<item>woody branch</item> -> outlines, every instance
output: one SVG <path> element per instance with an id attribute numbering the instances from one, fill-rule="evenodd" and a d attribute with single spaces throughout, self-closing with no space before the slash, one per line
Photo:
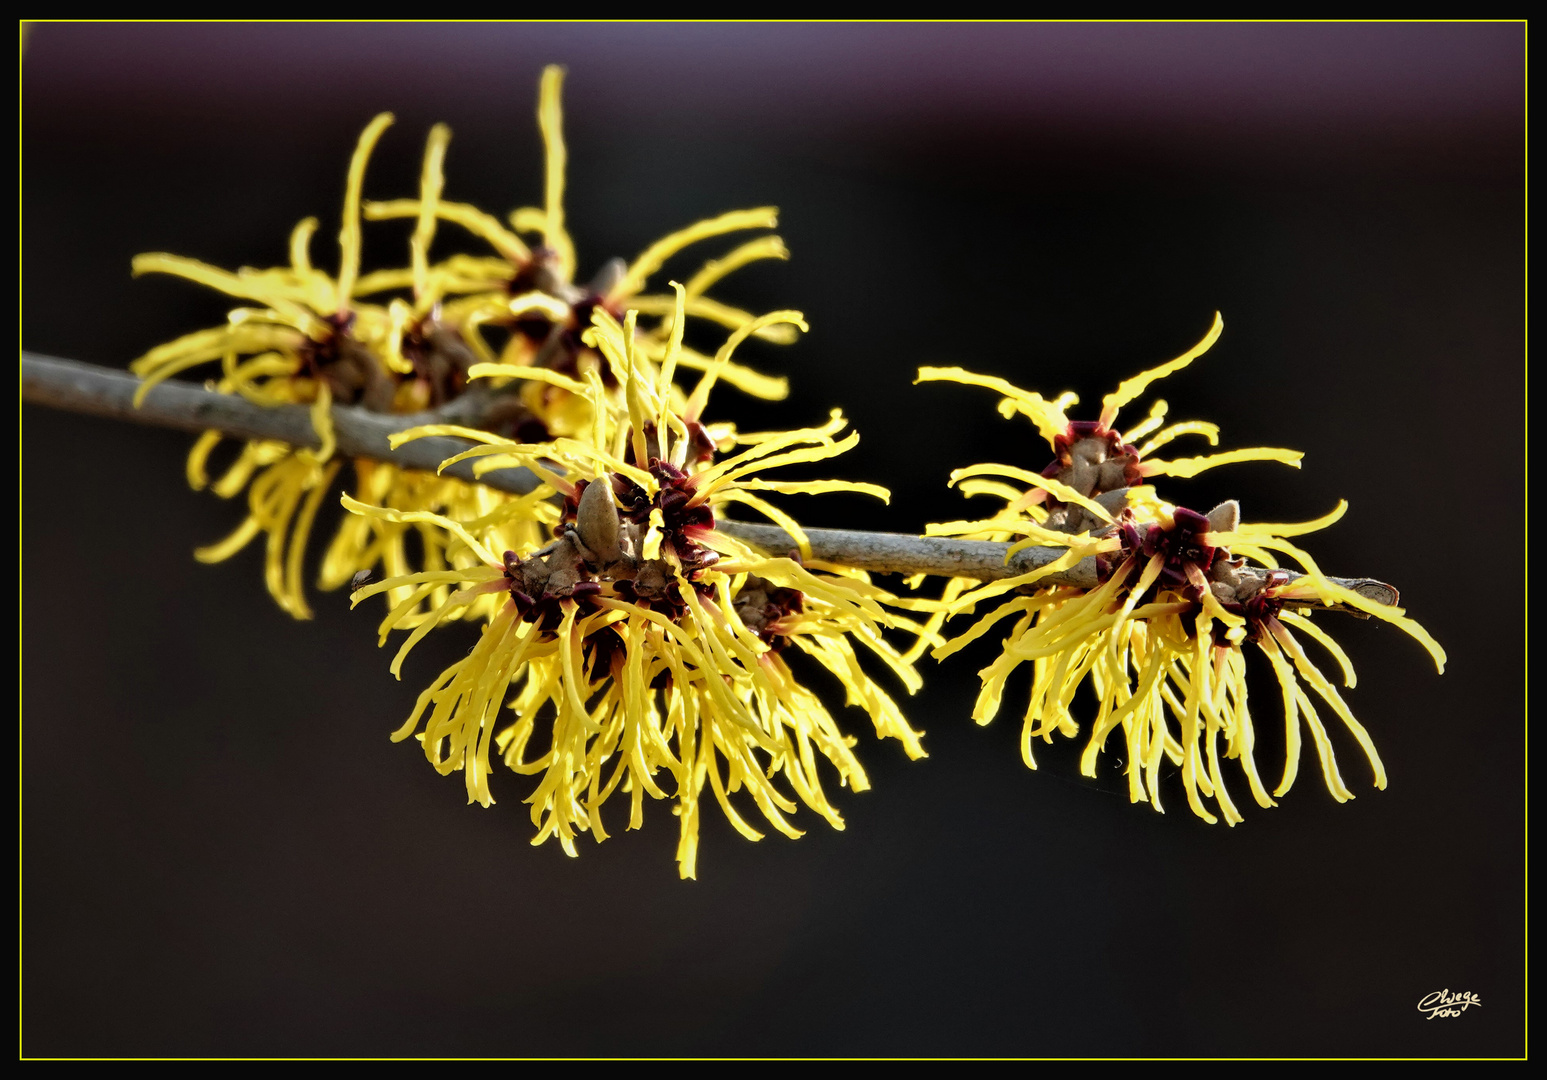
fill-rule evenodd
<path id="1" fill-rule="evenodd" d="M 23 351 L 22 360 L 23 401 L 62 410 L 193 432 L 217 430 L 233 438 L 280 441 L 297 447 L 317 448 L 320 444 L 306 406 L 266 406 L 187 383 L 164 382 L 151 389 L 137 409 L 132 402 L 141 382 L 126 372 Z M 996 580 L 1032 571 L 1067 553 L 1065 548 L 1031 547 L 1006 560 L 1008 544 L 906 534 L 834 529 L 806 529 L 813 559 L 869 571 Z M 332 411 L 338 454 L 387 462 L 403 469 L 432 472 L 471 444 L 442 435 L 417 439 L 392 450 L 388 441 L 392 434 L 427 423 L 474 423 L 478 397 L 469 394 L 444 410 L 410 415 L 383 415 L 355 407 L 335 406 Z M 444 474 L 514 494 L 529 493 L 539 485 L 537 477 L 524 468 L 496 469 L 474 478 L 471 460 L 444 469 Z M 778 526 L 721 520 L 717 530 L 763 551 L 782 554 L 795 547 L 795 540 Z M 1399 595 L 1393 586 L 1368 578 L 1330 578 L 1334 582 L 1381 604 L 1396 604 Z M 1043 579 L 1047 583 L 1091 588 L 1099 582 L 1095 559 L 1089 558 Z"/>

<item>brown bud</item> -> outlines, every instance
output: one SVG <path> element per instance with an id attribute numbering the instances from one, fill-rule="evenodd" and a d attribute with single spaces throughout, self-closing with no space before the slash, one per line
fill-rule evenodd
<path id="1" fill-rule="evenodd" d="M 619 545 L 620 523 L 616 504 L 609 481 L 605 477 L 587 485 L 580 499 L 577 510 L 576 529 L 582 542 L 592 555 L 597 565 L 605 566 L 619 559 L 622 554 Z"/>
<path id="2" fill-rule="evenodd" d="M 548 576 L 545 583 L 545 592 L 550 595 L 557 596 L 567 596 L 581 580 L 579 573 L 572 569 L 566 567 L 553 570 Z"/>
<path id="3" fill-rule="evenodd" d="M 1128 487 L 1119 487 L 1101 493 L 1095 496 L 1094 500 L 1116 518 L 1126 508 L 1129 491 Z"/>
<path id="4" fill-rule="evenodd" d="M 456 331 L 444 326 L 437 325 L 432 328 L 427 336 L 427 342 L 432 356 L 450 370 L 466 371 L 478 360 Z"/>
<path id="5" fill-rule="evenodd" d="M 1088 496 L 1095 488 L 1100 476 L 1100 466 L 1083 457 L 1076 455 L 1069 466 L 1065 467 L 1059 474 L 1058 479 L 1081 494 Z"/>
<path id="6" fill-rule="evenodd" d="M 1228 500 L 1217 505 L 1206 515 L 1211 532 L 1234 532 L 1240 522 L 1240 510 L 1239 503 L 1235 500 Z"/>
<path id="7" fill-rule="evenodd" d="M 603 264 L 589 284 L 587 290 L 593 295 L 605 297 L 626 277 L 628 265 L 623 259 L 615 257 Z"/>

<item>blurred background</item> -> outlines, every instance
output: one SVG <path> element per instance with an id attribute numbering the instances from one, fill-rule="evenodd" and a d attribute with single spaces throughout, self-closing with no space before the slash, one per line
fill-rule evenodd
<path id="1" fill-rule="evenodd" d="M 806 524 L 914 531 L 969 509 L 944 486 L 951 469 L 982 460 L 1042 467 L 1048 452 L 1027 423 L 1000 420 L 989 391 L 911 383 L 919 364 L 958 364 L 1049 393 L 1075 389 L 1092 415 L 1119 380 L 1187 349 L 1223 311 L 1225 336 L 1207 357 L 1163 385 L 1174 417 L 1219 421 L 1226 445 L 1304 449 L 1305 469 L 1243 464 L 1161 490 L 1197 509 L 1236 496 L 1253 520 L 1305 520 L 1349 498 L 1346 520 L 1306 542 L 1328 572 L 1387 579 L 1451 654 L 1442 678 L 1416 644 L 1390 627 L 1327 617 L 1361 674 L 1348 699 L 1382 751 L 1392 782 L 1378 793 L 1352 739 L 1333 733 L 1354 803 L 1333 803 L 1308 748 L 1293 791 L 1233 830 L 1194 819 L 1173 776 L 1167 815 L 1132 804 L 1111 759 L 1094 782 L 1077 776 L 1078 743 L 1041 749 L 1037 773 L 1018 761 L 1020 683 L 990 727 L 970 722 L 976 679 L 997 641 L 933 670 L 908 711 L 931 756 L 913 764 L 846 710 L 874 789 L 837 794 L 844 833 L 802 811 L 803 840 L 748 843 L 706 811 L 698 882 L 676 879 L 676 821 L 664 807 L 575 860 L 529 844 L 528 779 L 497 771 L 493 809 L 465 806 L 461 778 L 435 775 L 415 745 L 388 742 L 421 687 L 473 639 L 442 631 L 393 682 L 373 635 L 379 612 L 315 594 L 316 621 L 294 623 L 263 592 L 258 547 L 210 568 L 190 554 L 235 527 L 245 509 L 185 486 L 186 435 L 22 407 L 22 1053 L 36 1055 L 1516 1055 L 1524 1051 L 1524 25 L 73 25 L 34 26 L 24 52 L 22 90 L 22 346 L 119 368 L 152 346 L 222 319 L 230 301 L 174 279 L 129 279 L 134 253 L 165 250 L 227 266 L 279 264 L 296 220 L 323 218 L 313 258 L 330 269 L 345 168 L 358 131 L 380 109 L 398 116 L 370 166 L 367 197 L 411 195 L 428 126 L 452 125 L 447 195 L 498 213 L 542 198 L 535 87 L 544 63 L 567 64 L 568 210 L 585 274 L 685 223 L 732 208 L 776 204 L 794 259 L 738 272 L 717 294 L 751 309 L 800 308 L 813 329 L 798 345 L 749 347 L 744 358 L 793 380 L 791 399 L 770 407 L 722 392 L 716 413 L 759 428 L 806 425 L 843 406 L 863 438 L 835 473 L 892 487 L 888 507 L 825 496 L 783 501 Z M 1282 768 L 1282 723 L 1265 663 L 1255 684 L 1263 775 Z M 1484 1007 L 1430 1021 L 1415 1005 L 1438 989 L 1476 993 Z M 403 264 L 406 230 L 368 230 L 367 265 Z M 733 246 L 734 237 L 671 263 L 664 281 Z"/>

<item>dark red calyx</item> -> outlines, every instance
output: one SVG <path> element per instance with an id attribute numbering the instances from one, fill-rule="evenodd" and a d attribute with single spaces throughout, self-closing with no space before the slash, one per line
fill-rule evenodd
<path id="1" fill-rule="evenodd" d="M 580 603 L 582 615 L 599 609 L 591 600 L 601 593 L 601 584 L 595 581 L 576 548 L 564 536 L 544 554 L 521 559 L 511 551 L 504 552 L 503 568 L 509 594 L 521 619 L 536 623 L 543 632 L 555 631 L 562 621 L 565 600 Z"/>
<path id="2" fill-rule="evenodd" d="M 1206 576 L 1216 557 L 1223 550 L 1205 544 L 1200 537 L 1210 532 L 1211 527 L 1206 516 L 1184 508 L 1176 508 L 1171 525 L 1152 525 L 1144 534 L 1138 551 L 1147 559 L 1160 554 L 1164 560 L 1159 582 L 1163 586 L 1179 587 L 1193 584 L 1188 573 L 1188 568 L 1195 568 Z"/>
<path id="3" fill-rule="evenodd" d="M 1097 422 L 1071 421 L 1065 431 L 1054 438 L 1055 460 L 1042 471 L 1043 476 L 1059 479 L 1084 495 L 1093 496 L 1141 483 L 1137 448 L 1123 442 L 1120 435 Z M 1056 504 L 1056 500 L 1049 500 L 1050 505 Z"/>
<path id="4" fill-rule="evenodd" d="M 687 614 L 688 604 L 681 591 L 681 584 L 669 565 L 662 560 L 644 562 L 633 578 L 613 582 L 613 589 L 618 597 L 663 615 L 674 622 L 680 622 Z M 714 589 L 708 585 L 690 581 L 690 586 L 702 600 L 712 600 Z"/>
<path id="5" fill-rule="evenodd" d="M 537 349 L 536 364 L 572 376 L 578 376 L 582 355 L 592 356 L 605 386 L 617 386 L 609 366 L 582 341 L 582 334 L 591 324 L 594 311 L 600 306 L 621 322 L 626 314 L 621 307 L 607 302 L 603 293 L 591 286 L 581 287 L 566 280 L 560 272 L 557 252 L 547 246 L 533 250 L 529 259 L 506 281 L 506 291 L 513 296 L 531 292 L 538 292 L 555 298 L 569 306 L 569 315 L 560 323 L 530 315 L 515 319 L 507 324 L 513 333 L 530 341 Z"/>
<path id="6" fill-rule="evenodd" d="M 1184 508 L 1176 508 L 1171 523 L 1144 526 L 1125 521 L 1117 527 L 1117 535 L 1122 539 L 1122 549 L 1113 555 L 1097 561 L 1103 581 L 1124 562 L 1131 559 L 1142 566 L 1157 555 L 1162 557 L 1162 568 L 1155 587 L 1172 589 L 1197 598 L 1200 590 L 1188 570 L 1194 567 L 1205 580 L 1217 558 L 1229 558 L 1229 550 L 1208 545 L 1200 538 L 1212 530 L 1206 516 Z"/>
<path id="7" fill-rule="evenodd" d="M 562 299 L 568 299 L 566 295 L 578 290 L 561 275 L 558 251 L 550 247 L 540 246 L 532 250 L 529 257 L 506 282 L 506 291 L 513 296 L 536 292 Z"/>
<path id="8" fill-rule="evenodd" d="M 326 383 L 334 401 L 341 404 L 360 404 L 373 412 L 391 412 L 397 384 L 370 347 L 352 337 L 351 330 L 355 316 L 351 310 L 330 316 L 323 320 L 331 327 L 321 340 L 308 339 L 299 350 L 304 372 L 313 378 Z"/>
<path id="9" fill-rule="evenodd" d="M 1218 597 L 1225 609 L 1244 618 L 1246 622 L 1246 642 L 1256 642 L 1269 635 L 1269 623 L 1276 619 L 1287 603 L 1285 599 L 1277 594 L 1278 589 L 1289 583 L 1292 575 L 1281 569 L 1269 570 L 1263 586 L 1241 600 L 1233 600 L 1223 597 Z M 1214 628 L 1215 643 L 1223 645 L 1227 643 L 1225 635 L 1229 628 L 1220 622 Z M 1232 565 L 1244 565 L 1244 560 L 1231 560 Z M 1216 564 L 1216 568 L 1226 560 L 1222 559 Z"/>
<path id="10" fill-rule="evenodd" d="M 775 651 L 785 648 L 789 643 L 785 618 L 804 611 L 804 595 L 799 590 L 776 586 L 764 579 L 754 576 L 749 576 L 732 603 L 744 624 Z"/>
<path id="11" fill-rule="evenodd" d="M 689 506 L 696 492 L 696 480 L 682 470 L 657 458 L 650 458 L 647 469 L 657 482 L 658 490 L 653 498 L 639 485 L 621 474 L 613 474 L 612 481 L 615 500 L 622 520 L 647 527 L 651 511 L 658 508 L 662 515 L 662 529 L 665 540 L 680 547 L 692 541 L 687 531 L 712 529 L 715 523 L 713 512 L 707 505 Z M 583 489 L 578 487 L 573 501 L 576 508 Z M 571 501 L 566 499 L 566 515 L 572 513 Z"/>
<path id="12" fill-rule="evenodd" d="M 718 449 L 703 425 L 695 421 L 688 421 L 686 425 L 688 432 L 688 444 L 684 462 L 688 466 L 712 461 Z M 645 461 L 652 462 L 662 456 L 655 423 L 646 423 L 643 428 L 645 436 Z M 633 441 L 631 436 L 626 444 L 626 461 L 630 464 L 639 464 L 635 456 Z M 682 470 L 675 470 L 680 475 Z"/>
<path id="13" fill-rule="evenodd" d="M 458 331 L 437 321 L 433 315 L 419 320 L 405 330 L 401 344 L 402 355 L 414 368 L 414 377 L 422 382 L 426 388 L 429 407 L 437 407 L 458 396 L 466 389 L 468 369 L 477 361 L 475 356 Z"/>

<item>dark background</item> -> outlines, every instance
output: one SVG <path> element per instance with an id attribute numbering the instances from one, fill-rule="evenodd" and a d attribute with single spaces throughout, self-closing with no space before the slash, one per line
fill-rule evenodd
<path id="1" fill-rule="evenodd" d="M 841 404 L 864 439 L 836 473 L 893 487 L 888 508 L 832 497 L 783 500 L 808 524 L 915 530 L 966 509 L 943 485 L 952 467 L 996 459 L 1041 468 L 1047 452 L 1026 423 L 1000 421 L 988 391 L 910 384 L 919 364 L 960 364 L 1048 392 L 1078 390 L 1091 416 L 1117 381 L 1189 347 L 1222 309 L 1226 333 L 1209 356 L 1163 386 L 1175 417 L 1220 421 L 1226 444 L 1303 448 L 1305 470 L 1246 464 L 1161 489 L 1198 509 L 1235 495 L 1255 520 L 1303 520 L 1348 497 L 1349 517 L 1307 544 L 1330 572 L 1386 578 L 1451 654 L 1442 678 L 1415 643 L 1386 626 L 1326 618 L 1361 672 L 1350 701 L 1385 756 L 1392 785 L 1377 793 L 1353 740 L 1334 732 L 1355 803 L 1333 803 L 1307 743 L 1298 784 L 1234 830 L 1193 819 L 1172 776 L 1167 815 L 1134 805 L 1110 760 L 1096 782 L 1077 776 L 1078 743 L 1041 751 L 1036 774 L 1017 759 L 1022 683 L 989 728 L 970 723 L 975 674 L 997 643 L 942 665 L 909 708 L 932 756 L 913 764 L 848 711 L 874 790 L 836 795 L 847 832 L 801 813 L 806 838 L 748 843 L 707 810 L 697 883 L 676 880 L 676 819 L 652 803 L 644 828 L 567 859 L 555 844 L 529 848 L 528 780 L 498 771 L 492 810 L 463 805 L 463 787 L 389 739 L 423 683 L 472 641 L 452 630 L 423 646 L 398 685 L 373 641 L 377 609 L 350 613 L 341 594 L 316 595 L 317 620 L 295 624 L 262 591 L 258 545 L 220 567 L 196 565 L 190 549 L 225 535 L 244 511 L 183 483 L 187 435 L 22 408 L 22 1052 L 29 1055 L 1516 1055 L 1524 1051 L 1523 343 L 1523 25 L 688 26 L 42 25 L 30 36 L 22 81 L 23 346 L 116 367 L 172 336 L 219 321 L 229 302 L 181 281 L 128 277 L 134 253 L 162 249 L 229 265 L 282 263 L 288 229 L 305 214 L 323 217 L 313 257 L 330 268 L 345 167 L 358 130 L 381 108 L 398 114 L 370 169 L 367 196 L 411 195 L 427 126 L 452 124 L 448 195 L 498 213 L 542 198 L 534 92 L 544 62 L 568 64 L 569 214 L 585 273 L 689 221 L 735 207 L 777 203 L 794 260 L 740 272 L 719 293 L 748 307 L 804 309 L 814 329 L 798 346 L 750 348 L 746 358 L 792 376 L 793 398 L 768 408 L 721 393 L 717 413 L 760 427 L 805 425 Z M 1259 763 L 1268 778 L 1283 765 L 1276 687 L 1258 679 Z M 1477 993 L 1484 1007 L 1427 1021 L 1415 1004 L 1439 988 Z M 367 232 L 368 264 L 407 260 L 402 229 Z M 724 240 L 668 267 L 687 275 Z"/>

